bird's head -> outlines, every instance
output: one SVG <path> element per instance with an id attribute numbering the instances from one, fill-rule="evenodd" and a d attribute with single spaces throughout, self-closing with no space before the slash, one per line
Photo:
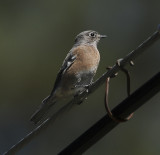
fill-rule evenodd
<path id="1" fill-rule="evenodd" d="M 95 45 L 96 46 L 98 42 L 99 42 L 101 38 L 105 38 L 108 36 L 104 35 L 101 35 L 97 32 L 92 30 L 87 30 L 89 31 L 84 31 L 77 35 L 75 39 L 75 44 L 79 45 L 80 44 L 84 44 Z"/>

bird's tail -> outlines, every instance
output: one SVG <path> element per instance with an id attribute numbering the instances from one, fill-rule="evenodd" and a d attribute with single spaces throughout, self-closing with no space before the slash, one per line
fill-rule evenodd
<path id="1" fill-rule="evenodd" d="M 54 102 L 50 103 L 49 98 L 45 98 L 47 99 L 43 100 L 41 105 L 38 109 L 31 117 L 30 121 L 34 122 L 34 124 L 35 124 L 39 123 L 42 119 L 47 113 L 48 111 L 51 107 L 52 106 L 56 103 Z"/>

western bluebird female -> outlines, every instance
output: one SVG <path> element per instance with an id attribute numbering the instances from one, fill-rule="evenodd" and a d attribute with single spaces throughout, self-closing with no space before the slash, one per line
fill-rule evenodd
<path id="1" fill-rule="evenodd" d="M 94 76 L 97 70 L 98 64 L 99 66 L 100 56 L 99 52 L 97 48 L 97 44 L 101 38 L 105 38 L 106 36 L 105 35 L 101 35 L 97 32 L 95 31 L 89 30 L 87 31 L 81 32 L 81 33 L 77 35 L 75 39 L 75 43 L 72 48 L 67 55 L 58 74 L 52 91 L 50 95 L 42 101 L 42 103 L 39 108 L 33 115 L 31 119 L 35 124 L 39 122 L 48 111 L 54 104 L 60 100 L 70 96 L 74 96 L 78 94 L 80 92 L 86 89 L 86 86 L 91 84 Z"/>

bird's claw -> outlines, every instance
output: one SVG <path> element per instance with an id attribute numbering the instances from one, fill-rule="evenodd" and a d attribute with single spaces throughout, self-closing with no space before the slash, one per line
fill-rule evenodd
<path id="1" fill-rule="evenodd" d="M 89 85 L 76 85 L 74 86 L 75 88 L 80 87 L 84 88 L 88 90 L 91 85 L 92 84 L 87 84 Z"/>

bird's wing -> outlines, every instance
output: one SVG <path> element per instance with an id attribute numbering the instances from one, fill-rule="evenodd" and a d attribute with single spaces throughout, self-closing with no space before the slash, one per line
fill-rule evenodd
<path id="1" fill-rule="evenodd" d="M 72 65 L 74 62 L 76 58 L 76 55 L 75 55 L 70 51 L 67 55 L 60 69 L 60 70 L 57 75 L 53 90 L 52 89 L 51 95 L 52 95 L 58 86 L 62 78 L 62 77 L 65 73 Z"/>
<path id="2" fill-rule="evenodd" d="M 36 124 L 40 121 L 47 112 L 52 105 L 54 105 L 55 101 L 53 103 L 53 101 L 48 103 L 48 102 L 50 98 L 51 97 L 58 86 L 59 85 L 62 78 L 63 74 L 65 74 L 66 71 L 71 67 L 74 62 L 76 58 L 76 55 L 71 52 L 73 51 L 70 51 L 67 55 L 63 63 L 61 68 L 60 69 L 60 70 L 57 75 L 54 87 L 50 95 L 42 101 L 43 103 L 40 107 L 33 115 L 31 118 L 31 122 L 32 121 Z"/>

